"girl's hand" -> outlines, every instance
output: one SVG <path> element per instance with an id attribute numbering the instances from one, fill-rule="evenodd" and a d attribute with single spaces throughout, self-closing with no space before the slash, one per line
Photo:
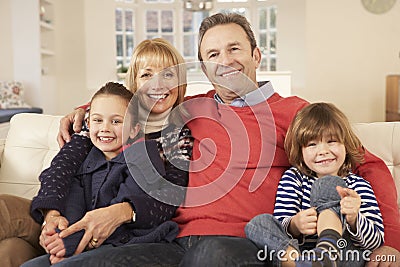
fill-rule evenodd
<path id="1" fill-rule="evenodd" d="M 312 235 L 316 233 L 317 231 L 317 213 L 314 207 L 298 212 L 295 216 L 292 217 L 289 227 L 289 232 L 296 237 L 300 236 L 300 234 L 307 235 Z"/>
<path id="2" fill-rule="evenodd" d="M 340 204 L 341 208 L 341 213 L 346 216 L 346 220 L 347 222 L 350 226 L 351 230 L 355 232 L 356 230 L 356 224 L 357 218 L 361 205 L 361 197 L 355 191 L 350 189 L 337 186 L 337 190 L 342 199 L 341 200 Z"/>
<path id="3" fill-rule="evenodd" d="M 47 248 L 49 244 L 53 243 L 54 242 L 58 239 L 59 239 L 58 233 L 56 232 L 56 228 L 62 230 L 67 228 L 69 223 L 68 222 L 66 218 L 62 216 L 56 211 L 49 211 L 45 217 L 45 222 L 46 222 L 43 227 L 41 233 L 39 237 L 39 241 L 40 245 L 44 248 L 47 253 L 50 253 L 49 249 Z M 52 248 L 54 247 L 53 245 Z"/>

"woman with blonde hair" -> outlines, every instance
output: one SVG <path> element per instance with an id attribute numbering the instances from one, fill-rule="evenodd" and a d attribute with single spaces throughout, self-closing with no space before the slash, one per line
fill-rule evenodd
<path id="1" fill-rule="evenodd" d="M 146 138 L 155 140 L 166 171 L 165 179 L 166 183 L 160 185 L 160 189 L 148 192 L 150 196 L 167 206 L 177 206 L 182 202 L 185 192 L 183 188 L 187 185 L 189 160 L 191 156 L 192 142 L 190 131 L 179 123 L 179 105 L 183 100 L 186 89 L 186 71 L 183 58 L 175 48 L 164 39 L 158 38 L 143 41 L 135 49 L 126 79 L 127 88 L 138 95 L 139 101 L 139 120 Z M 75 253 L 80 254 L 94 239 L 99 247 L 120 225 L 132 222 L 133 218 L 140 224 L 144 217 L 128 203 L 120 203 L 88 212 L 81 220 L 71 226 L 65 218 L 60 213 L 66 205 L 65 200 L 71 179 L 86 157 L 92 146 L 89 138 L 83 134 L 73 134 L 69 140 L 53 160 L 50 167 L 41 173 L 41 187 L 36 197 L 31 201 L 26 199 L 10 196 L 0 196 L 0 200 L 9 210 L 16 206 L 20 207 L 21 214 L 14 214 L 25 224 L 24 230 L 17 226 L 11 227 L 9 233 L 5 233 L 1 238 L 8 239 L 16 237 L 30 243 L 22 259 L 18 249 L 18 256 L 10 254 L 10 267 L 18 266 L 23 262 L 45 252 L 38 249 L 38 233 L 40 233 L 40 245 L 51 255 L 52 244 L 59 236 L 63 238 L 84 228 L 85 232 Z M 63 260 L 63 253 L 59 253 L 50 257 L 52 264 Z M 78 109 L 80 114 L 85 113 L 88 104 Z M 57 171 L 59 165 L 63 165 L 66 172 L 61 173 Z M 76 116 L 74 111 L 61 122 L 68 120 L 70 116 Z M 29 205 L 34 221 L 29 215 Z M 63 233 L 55 232 L 57 228 Z M 170 210 L 162 208 L 166 213 Z M 174 185 L 168 181 L 175 181 Z M 3 225 L 9 225 L 5 221 Z M 28 228 L 29 232 L 23 231 Z"/>

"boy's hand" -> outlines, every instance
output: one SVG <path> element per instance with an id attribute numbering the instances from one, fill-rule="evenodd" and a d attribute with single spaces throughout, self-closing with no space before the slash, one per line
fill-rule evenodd
<path id="1" fill-rule="evenodd" d="M 312 235 L 316 233 L 317 231 L 317 213 L 316 209 L 312 207 L 312 208 L 307 209 L 299 212 L 294 216 L 293 216 L 291 221 L 290 223 L 289 230 L 293 235 L 297 237 L 301 234 L 306 235 Z"/>
<path id="2" fill-rule="evenodd" d="M 341 213 L 346 216 L 346 220 L 347 222 L 350 226 L 352 231 L 356 231 L 356 222 L 357 218 L 361 205 L 361 197 L 355 191 L 350 189 L 337 186 L 336 188 L 341 198 L 342 198 L 340 203 L 341 209 Z"/>

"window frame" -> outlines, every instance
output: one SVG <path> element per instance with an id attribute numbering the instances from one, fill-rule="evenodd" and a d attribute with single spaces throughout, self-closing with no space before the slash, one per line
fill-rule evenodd
<path id="1" fill-rule="evenodd" d="M 171 2 L 157 2 L 151 3 L 144 0 L 115 0 L 115 9 L 120 8 L 124 9 L 128 8 L 133 10 L 133 27 L 135 27 L 133 33 L 133 45 L 134 47 L 140 42 L 147 39 L 146 28 L 145 18 L 147 10 L 172 10 L 174 15 L 173 24 L 173 33 L 172 33 L 174 40 L 173 44 L 182 54 L 187 62 L 197 61 L 197 54 L 198 30 L 191 33 L 184 32 L 183 27 L 183 22 L 184 12 L 182 0 L 171 0 Z M 209 11 L 208 15 L 212 15 L 217 13 L 224 9 L 230 9 L 235 8 L 242 9 L 242 8 L 246 9 L 246 17 L 249 21 L 256 36 L 257 44 L 260 47 L 260 32 L 266 33 L 264 30 L 260 31 L 259 27 L 260 23 L 259 12 L 260 9 L 268 9 L 275 8 L 277 14 L 277 5 L 273 1 L 261 0 L 249 0 L 242 2 L 221 2 L 214 0 L 213 4 L 213 8 Z M 184 38 L 189 35 L 194 36 L 195 47 L 193 56 L 184 56 Z M 269 54 L 270 42 L 267 40 L 267 52 L 263 54 L 263 58 L 266 58 L 268 69 L 263 71 L 270 71 L 271 58 L 274 58 L 277 62 L 277 53 L 273 54 Z M 277 32 L 276 24 L 274 29 L 269 29 L 270 23 L 268 15 L 267 18 L 267 37 L 272 32 L 278 33 Z M 125 35 L 123 38 L 123 45 L 125 45 Z M 162 36 L 157 34 L 153 37 L 160 37 Z M 274 23 L 277 23 L 277 15 Z M 124 57 L 126 52 L 124 48 Z M 138 28 L 134 26 L 138 24 Z M 117 32 L 115 32 L 116 37 Z"/>

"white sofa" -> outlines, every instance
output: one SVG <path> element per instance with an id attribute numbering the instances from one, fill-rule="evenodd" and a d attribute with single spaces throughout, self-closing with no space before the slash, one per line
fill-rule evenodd
<path id="1" fill-rule="evenodd" d="M 0 140 L 1 167 L 0 168 L 0 194 L 4 193 L 17 195 L 22 197 L 31 198 L 35 195 L 39 188 L 39 184 L 38 177 L 41 171 L 49 166 L 52 159 L 58 151 L 59 147 L 56 138 L 58 130 L 60 117 L 40 114 L 27 114 L 17 114 L 11 119 L 9 132 L 6 140 Z M 355 131 L 362 141 L 366 148 L 383 159 L 393 174 L 398 194 L 398 204 L 400 210 L 400 122 L 379 122 L 375 123 L 362 123 L 354 125 Z"/>

